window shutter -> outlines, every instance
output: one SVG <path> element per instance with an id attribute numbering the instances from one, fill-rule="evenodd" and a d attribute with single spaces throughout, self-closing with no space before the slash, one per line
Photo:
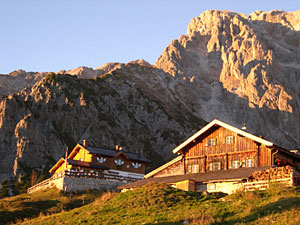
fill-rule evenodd
<path id="1" fill-rule="evenodd" d="M 188 173 L 191 173 L 192 171 L 192 166 L 190 164 L 188 167 Z"/>

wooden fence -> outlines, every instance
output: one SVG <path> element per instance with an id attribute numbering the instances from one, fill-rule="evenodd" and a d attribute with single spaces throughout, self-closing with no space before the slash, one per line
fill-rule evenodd
<path id="1" fill-rule="evenodd" d="M 28 187 L 27 193 L 31 193 L 35 191 L 40 188 L 48 186 L 51 182 L 57 179 L 65 177 L 82 178 L 87 178 L 105 180 L 112 180 L 124 182 L 133 182 L 139 180 L 140 180 L 140 178 L 136 178 L 130 177 L 121 176 L 113 174 L 102 174 L 86 172 L 78 171 L 78 172 L 66 170 L 59 173 L 54 174 L 53 176 L 29 188 Z"/>

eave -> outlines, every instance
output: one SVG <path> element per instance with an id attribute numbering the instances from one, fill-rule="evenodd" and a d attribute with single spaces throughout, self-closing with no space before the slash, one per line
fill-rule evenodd
<path id="1" fill-rule="evenodd" d="M 243 136 L 253 140 L 254 141 L 263 144 L 268 147 L 273 146 L 273 143 L 262 138 L 256 136 L 247 132 L 230 125 L 216 119 L 215 119 L 201 129 L 200 130 L 185 141 L 174 149 L 173 148 L 173 153 L 175 154 L 177 153 L 201 135 L 203 134 L 207 131 L 214 126 L 218 126 L 223 127 L 236 133 Z"/>
<path id="2" fill-rule="evenodd" d="M 274 149 L 276 149 L 290 155 L 299 159 L 300 159 L 300 155 L 299 155 L 288 150 L 276 145 L 274 145 Z"/>
<path id="3" fill-rule="evenodd" d="M 55 173 L 55 171 L 66 161 L 64 160 L 66 159 L 62 158 L 48 171 L 51 173 Z"/>
<path id="4" fill-rule="evenodd" d="M 69 159 L 73 159 L 77 154 L 80 150 L 81 148 L 85 148 L 79 144 L 77 144 L 73 149 L 71 153 L 69 154 L 67 158 Z"/>

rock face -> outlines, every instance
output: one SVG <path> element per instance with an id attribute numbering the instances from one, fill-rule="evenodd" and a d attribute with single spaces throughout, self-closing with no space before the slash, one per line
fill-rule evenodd
<path id="1" fill-rule="evenodd" d="M 300 119 L 299 114 L 300 94 L 299 90 L 300 82 L 300 11 L 294 12 L 285 12 L 281 11 L 263 12 L 257 11 L 248 16 L 232 12 L 210 10 L 203 13 L 198 17 L 192 19 L 188 27 L 187 34 L 172 42 L 164 51 L 157 61 L 155 65 L 177 78 L 175 91 L 190 110 L 195 112 L 195 115 L 209 121 L 214 118 L 218 118 L 226 122 L 239 126 L 245 122 L 250 131 L 263 136 L 286 148 L 294 148 L 300 145 Z"/>
<path id="2" fill-rule="evenodd" d="M 294 148 L 300 146 L 300 118 L 299 114 L 300 92 L 300 12 L 285 12 L 281 11 L 263 12 L 257 11 L 248 16 L 227 11 L 208 10 L 190 21 L 187 33 L 169 44 L 153 66 L 143 60 L 132 61 L 126 64 L 118 63 L 108 63 L 96 69 L 82 67 L 72 70 L 55 73 L 27 73 L 23 71 L 16 71 L 7 76 L 0 76 L 0 140 L 0 180 L 15 176 L 20 176 L 26 168 L 44 168 L 47 163 L 54 162 L 63 156 L 66 146 L 72 147 L 77 142 L 87 138 L 91 145 L 112 147 L 117 144 L 123 146 L 127 150 L 143 153 L 154 161 L 153 167 L 172 156 L 171 149 L 198 130 L 207 122 L 215 118 L 239 127 L 245 122 L 249 131 L 287 148 Z"/>
<path id="3" fill-rule="evenodd" d="M 122 68 L 114 70 L 94 79 L 80 79 L 74 76 L 62 74 L 49 74 L 31 87 L 26 88 L 18 93 L 3 97 L 0 103 L 0 151 L 1 159 L 0 163 L 1 179 L 6 179 L 12 176 L 22 176 L 25 168 L 43 168 L 49 161 L 54 162 L 63 156 L 67 145 L 72 149 L 77 142 L 87 139 L 90 145 L 113 147 L 117 144 L 121 146 L 127 151 L 140 152 L 153 160 L 152 169 L 171 156 L 170 150 L 182 141 L 186 134 L 203 125 L 204 121 L 195 117 L 173 98 L 174 93 L 170 92 L 167 88 L 168 75 L 161 75 L 165 73 L 159 69 L 143 66 L 135 63 L 121 64 Z M 152 86 L 146 83 L 153 78 Z"/>

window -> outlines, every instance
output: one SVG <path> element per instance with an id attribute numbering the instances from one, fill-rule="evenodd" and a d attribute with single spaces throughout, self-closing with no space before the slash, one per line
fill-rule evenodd
<path id="1" fill-rule="evenodd" d="M 221 163 L 219 162 L 211 162 L 213 163 L 209 163 L 209 170 L 212 171 L 216 171 L 221 169 Z"/>
<path id="2" fill-rule="evenodd" d="M 104 163 L 106 160 L 106 158 L 101 156 L 102 157 L 97 157 L 97 162 L 102 163 Z"/>
<path id="3" fill-rule="evenodd" d="M 132 164 L 133 168 L 137 168 L 136 169 L 141 167 L 141 163 L 136 162 L 132 162 Z"/>
<path id="4" fill-rule="evenodd" d="M 189 170 L 186 172 L 191 173 L 198 173 L 199 172 L 199 168 L 200 168 L 198 164 L 193 164 L 195 165 L 189 165 L 187 169 Z"/>
<path id="5" fill-rule="evenodd" d="M 209 138 L 208 140 L 207 138 L 206 145 L 207 146 L 212 146 L 216 145 L 217 141 L 217 139 L 215 138 Z"/>
<path id="6" fill-rule="evenodd" d="M 225 144 L 226 142 L 226 144 L 230 144 L 234 143 L 234 136 L 226 136 Z"/>
<path id="7" fill-rule="evenodd" d="M 192 165 L 192 173 L 198 173 L 199 171 L 199 165 Z"/>
<path id="8" fill-rule="evenodd" d="M 124 163 L 125 162 L 121 159 L 116 159 L 114 160 L 116 165 L 118 166 L 122 166 Z"/>
<path id="9" fill-rule="evenodd" d="M 208 184 L 207 185 L 207 189 L 210 190 L 216 190 L 216 184 L 214 183 L 210 183 Z"/>
<path id="10" fill-rule="evenodd" d="M 240 161 L 236 160 L 232 161 L 232 168 L 234 168 L 235 169 L 240 167 Z"/>
<path id="11" fill-rule="evenodd" d="M 250 158 L 246 160 L 246 167 L 254 167 L 254 160 L 251 158 Z"/>

